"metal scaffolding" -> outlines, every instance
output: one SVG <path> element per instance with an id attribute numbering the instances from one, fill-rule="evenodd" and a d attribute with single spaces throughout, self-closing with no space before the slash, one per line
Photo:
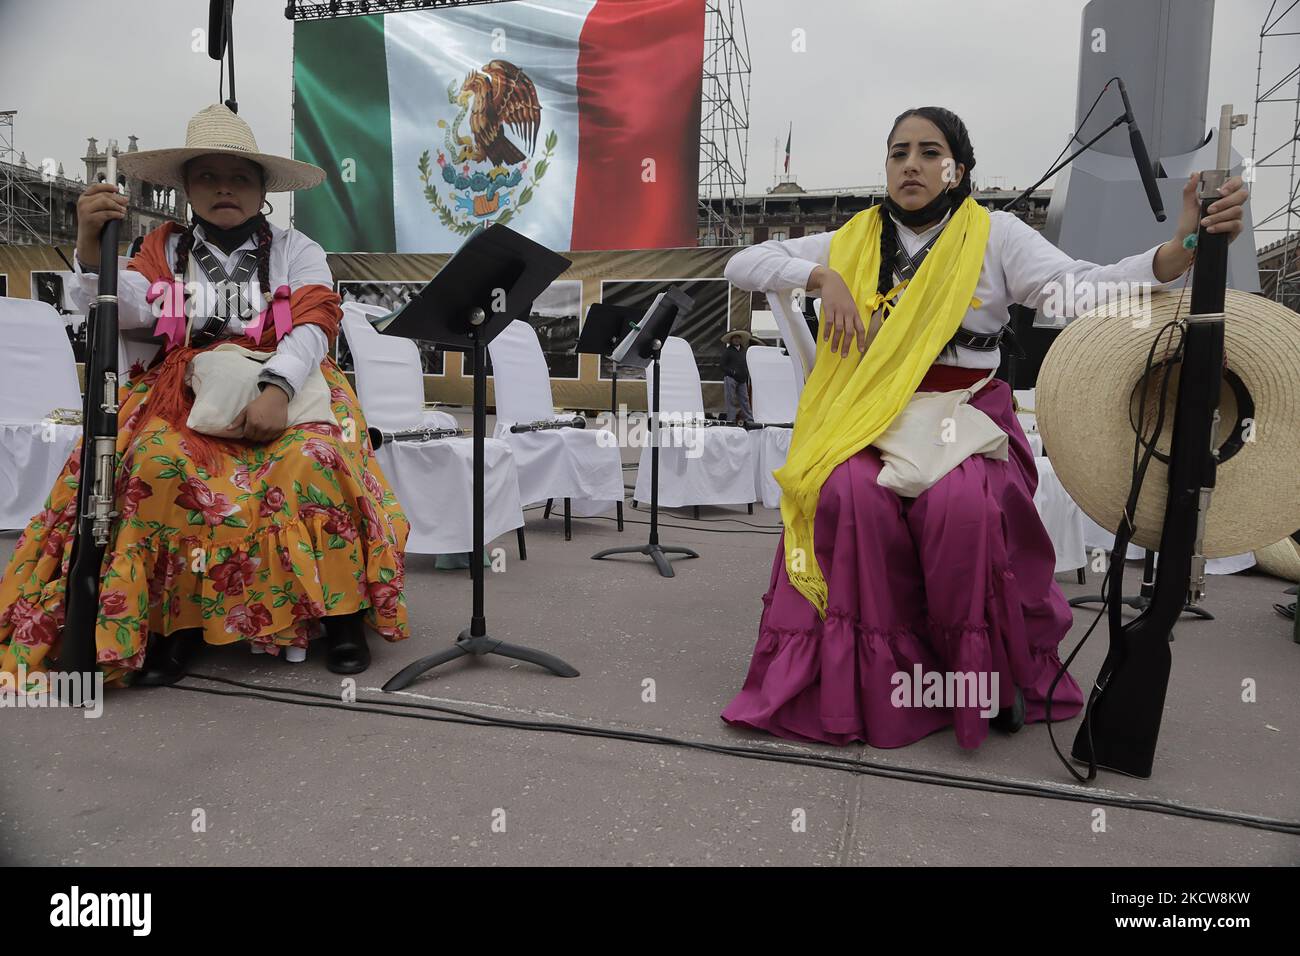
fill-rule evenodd
<path id="1" fill-rule="evenodd" d="M 1300 0 L 1292 0 L 1285 10 L 1278 12 L 1279 0 L 1273 0 L 1260 31 L 1255 106 L 1252 122 L 1251 181 L 1259 181 L 1258 171 L 1264 169 L 1286 170 L 1275 177 L 1287 181 L 1285 198 L 1277 208 L 1255 219 L 1254 229 L 1257 234 L 1281 234 L 1265 248 L 1281 248 L 1280 267 L 1274 270 L 1261 270 L 1262 293 L 1294 309 L 1300 309 L 1300 179 L 1297 166 L 1297 148 L 1300 144 L 1300 64 L 1291 66 L 1288 72 L 1264 88 L 1265 41 L 1300 36 Z M 1260 125 L 1261 106 L 1290 106 L 1290 133 L 1284 141 L 1261 156 L 1256 142 Z M 1268 50 L 1281 52 L 1281 44 L 1270 44 Z M 1295 49 L 1293 39 L 1285 50 Z"/>
<path id="2" fill-rule="evenodd" d="M 706 0 L 702 98 L 701 103 L 699 185 L 699 241 L 701 245 L 736 245 L 744 243 L 744 194 L 747 171 L 751 62 L 742 0 Z"/>
<path id="3" fill-rule="evenodd" d="M 0 243 L 15 244 L 45 243 L 49 237 L 38 230 L 39 226 L 48 226 L 51 220 L 49 208 L 38 197 L 34 187 L 40 183 L 40 173 L 18 165 L 14 149 L 14 122 L 16 111 L 0 111 Z"/>

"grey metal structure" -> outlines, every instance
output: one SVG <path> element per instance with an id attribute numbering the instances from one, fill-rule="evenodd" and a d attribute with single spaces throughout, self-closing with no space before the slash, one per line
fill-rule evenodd
<path id="1" fill-rule="evenodd" d="M 1152 213 L 1136 166 L 1126 127 L 1115 128 L 1058 175 L 1043 233 L 1052 242 L 1075 258 L 1102 263 L 1113 262 L 1169 239 L 1182 206 L 1182 191 L 1191 172 L 1216 166 L 1218 105 L 1207 115 L 1208 82 L 1214 0 L 1090 0 L 1082 14 L 1076 124 L 1083 124 L 1070 148 L 1078 148 L 1124 112 L 1118 89 L 1107 92 L 1085 123 L 1084 119 L 1102 89 L 1114 75 L 1123 78 L 1156 175 L 1167 219 L 1159 223 Z M 1230 246 L 1228 286 L 1247 292 L 1260 291 L 1250 204 L 1245 207 L 1245 234 Z M 1232 150 L 1233 174 L 1242 173 L 1241 154 Z"/>
<path id="2" fill-rule="evenodd" d="M 700 132 L 698 237 L 701 245 L 744 245 L 744 194 L 747 170 L 751 65 L 742 0 L 706 0 Z"/>
<path id="3" fill-rule="evenodd" d="M 47 226 L 50 216 L 49 208 L 37 195 L 36 190 L 40 182 L 40 173 L 28 170 L 18 164 L 14 155 L 14 122 L 16 110 L 0 111 L 0 243 L 15 244 L 47 243 L 48 237 L 38 230 Z"/>
<path id="4" fill-rule="evenodd" d="M 1300 242 L 1300 171 L 1297 167 L 1297 148 L 1300 144 L 1300 64 L 1293 60 L 1300 48 L 1294 37 L 1300 36 L 1300 0 L 1292 0 L 1280 11 L 1278 0 L 1273 0 L 1261 26 L 1257 72 L 1255 107 L 1251 143 L 1252 179 L 1258 181 L 1260 169 L 1280 170 L 1263 174 L 1268 179 L 1284 180 L 1287 184 L 1283 202 L 1275 209 L 1262 213 L 1255 227 L 1256 233 L 1274 237 L 1266 248 L 1275 248 L 1280 244 L 1285 251 L 1277 260 L 1276 268 L 1266 269 L 1261 264 L 1261 278 L 1264 294 L 1292 308 L 1300 307 L 1300 256 L 1292 256 L 1289 251 Z M 1265 104 L 1272 104 L 1291 115 L 1290 134 L 1288 138 L 1261 155 L 1257 141 L 1261 108 Z M 1269 44 L 1269 51 L 1282 56 L 1282 68 L 1290 69 L 1263 89 L 1265 40 L 1276 41 Z"/>

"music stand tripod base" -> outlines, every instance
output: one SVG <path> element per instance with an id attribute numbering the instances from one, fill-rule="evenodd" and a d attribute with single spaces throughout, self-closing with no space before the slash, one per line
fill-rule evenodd
<path id="1" fill-rule="evenodd" d="M 420 659 L 408 665 L 387 681 L 382 688 L 386 693 L 404 689 L 425 672 L 440 665 L 465 656 L 480 656 L 492 654 L 539 665 L 559 677 L 578 677 L 580 672 L 559 658 L 545 652 L 496 640 L 486 635 L 472 636 L 470 627 L 461 632 L 453 647 Z"/>
<path id="2" fill-rule="evenodd" d="M 1139 594 L 1123 598 L 1121 603 L 1136 610 L 1145 610 L 1150 604 L 1154 586 L 1155 563 L 1154 552 L 1147 549 L 1144 556 L 1142 583 Z M 1099 594 L 1076 597 L 1068 600 L 1069 607 L 1079 607 L 1094 603 L 1099 604 L 1104 603 L 1104 598 Z M 1204 620 L 1215 620 L 1214 615 L 1198 605 L 1184 604 L 1183 613 L 1191 613 Z M 1171 643 L 1174 639 L 1172 631 L 1169 639 Z"/>
<path id="3" fill-rule="evenodd" d="M 654 562 L 661 576 L 670 578 L 676 575 L 666 554 L 679 554 L 689 558 L 698 558 L 699 554 L 691 549 L 678 546 L 663 546 L 656 543 L 640 546 L 622 547 L 603 550 L 593 555 L 593 560 L 599 560 L 615 554 L 637 554 L 649 556 Z"/>

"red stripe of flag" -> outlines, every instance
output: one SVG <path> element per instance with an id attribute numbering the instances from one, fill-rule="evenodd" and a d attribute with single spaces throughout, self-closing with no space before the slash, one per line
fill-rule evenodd
<path id="1" fill-rule="evenodd" d="M 700 118 L 705 0 L 597 0 L 581 30 L 577 67 L 579 146 L 571 249 L 578 250 L 696 246 Z M 655 160 L 655 182 L 643 182 L 644 160 Z"/>

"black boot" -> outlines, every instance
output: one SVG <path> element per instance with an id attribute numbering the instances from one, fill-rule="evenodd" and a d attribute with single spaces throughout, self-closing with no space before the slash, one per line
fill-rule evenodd
<path id="1" fill-rule="evenodd" d="M 189 660 L 194 650 L 202 641 L 202 629 L 190 628 L 177 631 L 170 635 L 151 634 L 143 666 L 132 682 L 132 686 L 164 686 L 176 683 L 186 675 Z"/>
<path id="2" fill-rule="evenodd" d="M 370 654 L 363 622 L 364 610 L 347 615 L 327 617 L 323 619 L 327 652 L 327 668 L 332 672 L 342 674 L 355 674 L 365 671 L 370 664 Z"/>
<path id="3" fill-rule="evenodd" d="M 1016 687 L 1014 702 L 1010 708 L 1000 709 L 998 713 L 990 719 L 990 727 L 1009 734 L 1017 733 L 1023 726 L 1025 721 L 1025 703 L 1021 690 Z"/>

